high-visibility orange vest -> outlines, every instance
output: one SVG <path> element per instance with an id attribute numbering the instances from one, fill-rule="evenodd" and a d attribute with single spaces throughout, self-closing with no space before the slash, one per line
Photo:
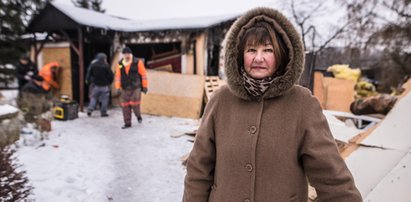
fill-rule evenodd
<path id="1" fill-rule="evenodd" d="M 41 86 L 44 90 L 48 91 L 52 88 L 51 87 L 58 89 L 59 87 L 59 85 L 57 81 L 55 80 L 58 78 L 54 78 L 52 70 L 53 67 L 58 68 L 60 67 L 60 64 L 56 62 L 50 62 L 43 66 L 39 73 L 39 77 L 40 75 L 43 79 L 42 83 L 41 81 Z"/>

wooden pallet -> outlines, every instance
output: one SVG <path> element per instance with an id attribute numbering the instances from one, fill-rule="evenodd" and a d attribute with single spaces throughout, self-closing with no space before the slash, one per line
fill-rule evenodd
<path id="1" fill-rule="evenodd" d="M 213 93 L 214 92 L 218 89 L 223 85 L 225 85 L 225 81 L 221 80 L 220 80 L 218 76 L 207 76 L 209 77 L 205 77 L 205 88 L 204 86 L 205 94 L 204 99 L 205 103 L 207 103 Z"/>

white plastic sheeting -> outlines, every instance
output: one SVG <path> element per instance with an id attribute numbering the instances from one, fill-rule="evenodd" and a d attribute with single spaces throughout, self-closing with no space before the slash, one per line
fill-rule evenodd
<path id="1" fill-rule="evenodd" d="M 323 114 L 324 114 L 328 122 L 331 131 L 334 138 L 338 140 L 343 142 L 348 143 L 349 140 L 360 133 L 364 131 L 364 130 L 357 129 L 355 126 L 349 126 L 344 122 L 335 117 L 330 111 L 324 110 L 323 109 Z"/>
<path id="2" fill-rule="evenodd" d="M 362 142 L 363 144 L 376 146 L 393 149 L 397 149 L 406 152 L 411 148 L 411 119 L 410 115 L 411 109 L 411 92 L 407 95 L 398 101 L 395 106 L 385 118 L 379 127 L 375 129 L 371 135 Z"/>
<path id="3" fill-rule="evenodd" d="M 411 187 L 411 179 L 410 168 L 401 170 L 401 166 L 409 167 L 411 159 L 409 152 L 411 149 L 411 118 L 409 117 L 411 106 L 411 93 L 399 100 L 391 111 L 374 131 L 362 142 L 362 146 L 346 158 L 346 162 L 363 197 L 369 201 L 410 201 L 411 196 L 411 192 L 402 190 Z M 386 198 L 379 198 L 383 196 Z"/>
<path id="4" fill-rule="evenodd" d="M 364 201 L 368 201 L 372 202 L 383 201 L 407 202 L 411 201 L 410 187 L 411 183 L 411 149 L 406 155 L 388 175 L 381 181 L 379 183 L 373 190 L 365 199 Z"/>

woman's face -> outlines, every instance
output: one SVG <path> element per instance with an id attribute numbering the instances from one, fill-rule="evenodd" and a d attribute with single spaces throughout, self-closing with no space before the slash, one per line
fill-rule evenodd
<path id="1" fill-rule="evenodd" d="M 245 70 L 252 78 L 257 79 L 262 79 L 273 75 L 277 69 L 276 66 L 276 58 L 275 58 L 273 46 L 269 42 L 264 45 L 249 45 L 245 47 L 244 52 L 244 66 Z"/>

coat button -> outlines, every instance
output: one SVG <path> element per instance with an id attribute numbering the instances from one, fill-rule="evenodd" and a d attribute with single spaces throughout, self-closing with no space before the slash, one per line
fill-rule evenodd
<path id="1" fill-rule="evenodd" d="M 246 164 L 246 166 L 245 166 L 248 172 L 250 172 L 254 169 L 253 168 L 251 164 Z"/>
<path id="2" fill-rule="evenodd" d="M 256 126 L 250 126 L 249 131 L 252 133 L 250 134 L 255 134 L 257 130 Z"/>
<path id="3" fill-rule="evenodd" d="M 247 199 L 245 199 L 244 202 L 251 202 L 251 200 Z"/>

